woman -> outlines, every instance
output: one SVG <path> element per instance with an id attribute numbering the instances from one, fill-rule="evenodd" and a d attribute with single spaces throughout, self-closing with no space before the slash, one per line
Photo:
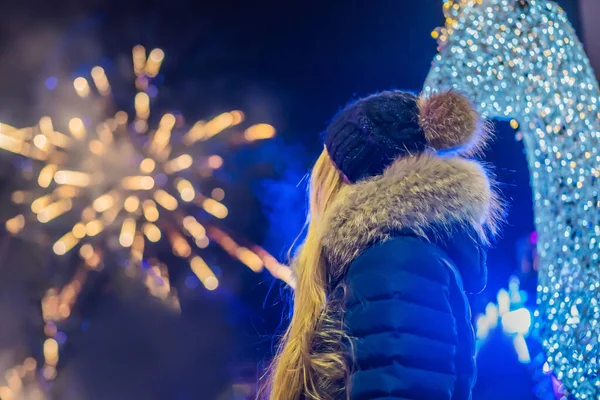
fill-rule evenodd
<path id="1" fill-rule="evenodd" d="M 423 98 L 400 91 L 389 91 L 367 97 L 348 106 L 336 116 L 325 132 L 325 149 L 314 166 L 310 184 L 310 211 L 307 237 L 294 261 L 295 275 L 294 307 L 292 319 L 273 364 L 268 393 L 271 400 L 310 399 L 437 399 L 469 400 L 475 379 L 474 349 L 475 341 L 465 292 L 480 292 L 486 284 L 485 247 L 490 235 L 496 234 L 496 222 L 502 210 L 481 164 L 466 158 L 482 148 L 487 136 L 480 118 L 467 99 L 454 91 Z"/>

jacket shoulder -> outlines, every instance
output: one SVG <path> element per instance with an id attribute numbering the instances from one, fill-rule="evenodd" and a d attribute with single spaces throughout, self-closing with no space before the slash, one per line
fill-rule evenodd
<path id="1" fill-rule="evenodd" d="M 393 295 L 401 290 L 403 293 L 414 292 L 408 288 L 415 287 L 424 297 L 428 297 L 427 288 L 438 292 L 441 287 L 448 287 L 454 274 L 451 269 L 453 262 L 440 246 L 413 236 L 397 236 L 386 241 L 375 244 L 360 255 L 350 264 L 346 278 L 352 289 L 349 293 L 348 301 L 352 303 L 353 298 L 367 299 L 374 296 Z"/>
<path id="2" fill-rule="evenodd" d="M 442 332 L 434 321 L 440 322 L 446 320 L 448 329 L 454 330 L 453 313 L 450 305 L 451 287 L 455 287 L 455 278 L 449 265 L 450 261 L 442 250 L 434 244 L 411 237 L 397 237 L 373 246 L 351 263 L 345 283 L 346 289 L 345 300 L 346 312 L 346 323 L 352 330 L 351 334 L 369 334 L 387 330 L 395 331 L 404 318 L 419 335 L 433 337 L 450 337 L 449 332 Z"/>

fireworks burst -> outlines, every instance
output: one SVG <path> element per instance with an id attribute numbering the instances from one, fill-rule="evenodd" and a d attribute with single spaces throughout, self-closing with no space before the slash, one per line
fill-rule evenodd
<path id="1" fill-rule="evenodd" d="M 137 93 L 134 98 L 134 116 L 113 108 L 112 87 L 102 66 L 93 66 L 88 77 L 82 76 L 75 78 L 72 86 L 85 111 L 76 117 L 52 120 L 49 116 L 42 117 L 36 126 L 18 129 L 6 124 L 0 124 L 0 148 L 23 156 L 32 161 L 29 172 L 36 182 L 33 188 L 12 192 L 12 201 L 22 212 L 6 221 L 5 226 L 10 234 L 24 236 L 50 246 L 57 256 L 64 257 L 77 252 L 83 263 L 64 287 L 49 289 L 41 302 L 46 339 L 43 346 L 42 376 L 47 382 L 55 379 L 60 347 L 66 337 L 59 329 L 61 322 L 68 319 L 90 271 L 100 269 L 109 255 L 113 262 L 126 265 L 128 273 L 140 276 L 151 294 L 178 310 L 180 302 L 170 284 L 167 266 L 159 260 L 159 250 L 167 245 L 174 255 L 187 260 L 191 270 L 208 290 L 217 289 L 219 282 L 209 265 L 198 253 L 213 240 L 232 256 L 256 272 L 271 264 L 271 257 L 257 246 L 253 251 L 236 243 L 230 236 L 216 227 L 204 226 L 193 214 L 204 214 L 221 220 L 228 215 L 228 209 L 222 202 L 225 196 L 224 189 L 214 187 L 209 194 L 199 191 L 199 185 L 224 163 L 219 155 L 205 155 L 208 140 L 225 131 L 236 145 L 274 137 L 275 129 L 269 124 L 258 124 L 242 129 L 245 118 L 243 111 L 225 112 L 207 121 L 198 121 L 188 130 L 182 115 L 167 112 L 158 118 L 156 129 L 149 129 L 151 122 L 151 99 L 158 91 L 153 84 L 164 58 L 164 51 L 155 48 L 147 55 L 143 46 L 133 48 L 133 65 Z M 17 394 L 17 389 L 2 385 L 1 390 Z"/>
<path id="2" fill-rule="evenodd" d="M 269 124 L 257 124 L 241 130 L 245 117 L 242 111 L 225 112 L 207 121 L 198 121 L 190 129 L 184 130 L 185 123 L 181 115 L 166 113 L 159 118 L 156 129 L 149 130 L 151 97 L 157 93 L 152 81 L 158 74 L 165 55 L 161 49 L 154 49 L 147 55 L 143 46 L 133 48 L 133 63 L 137 93 L 134 98 L 135 114 L 131 117 L 124 111 L 118 111 L 107 118 L 73 117 L 66 124 L 68 134 L 58 132 L 51 117 L 44 116 L 35 127 L 16 129 L 5 124 L 0 125 L 0 148 L 39 161 L 40 167 L 36 171 L 37 187 L 29 191 L 17 191 L 12 194 L 13 203 L 28 205 L 30 209 L 6 221 L 6 229 L 13 235 L 25 232 L 30 225 L 42 229 L 53 240 L 52 249 L 58 257 L 77 250 L 88 269 L 99 268 L 106 253 L 127 250 L 129 265 L 141 265 L 142 260 L 151 259 L 152 273 L 158 278 L 165 278 L 165 268 L 157 260 L 156 243 L 167 241 L 174 255 L 187 259 L 193 272 L 208 290 L 218 287 L 217 277 L 196 250 L 208 247 L 209 239 L 205 226 L 186 210 L 199 208 L 216 219 L 226 218 L 229 209 L 222 203 L 225 193 L 217 187 L 209 195 L 199 191 L 197 183 L 223 165 L 223 159 L 219 155 L 197 156 L 197 149 L 202 143 L 229 129 L 237 142 L 250 142 L 273 137 L 276 130 Z M 99 104 L 111 104 L 111 85 L 103 68 L 97 65 L 91 69 L 89 77 L 79 76 L 73 82 L 74 91 L 93 109 Z M 255 253 L 220 234 L 216 241 L 230 254 L 256 272 L 263 269 L 263 260 Z"/>

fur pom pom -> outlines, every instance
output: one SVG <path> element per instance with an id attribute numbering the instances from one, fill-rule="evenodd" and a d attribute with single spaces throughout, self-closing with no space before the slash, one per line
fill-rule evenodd
<path id="1" fill-rule="evenodd" d="M 434 94 L 429 97 L 419 97 L 419 123 L 423 129 L 428 145 L 432 148 L 439 151 L 453 151 L 463 155 L 473 155 L 484 147 L 489 136 L 487 127 L 472 104 L 467 98 L 455 91 L 450 91 Z"/>

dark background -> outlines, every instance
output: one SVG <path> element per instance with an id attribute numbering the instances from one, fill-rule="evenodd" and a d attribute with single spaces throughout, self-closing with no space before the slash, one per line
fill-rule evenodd
<path id="1" fill-rule="evenodd" d="M 193 118 L 205 118 L 233 108 L 243 109 L 252 121 L 271 122 L 280 133 L 276 141 L 254 145 L 224 155 L 229 166 L 222 178 L 229 187 L 231 215 L 227 224 L 237 236 L 262 245 L 281 260 L 302 226 L 304 210 L 304 175 L 322 148 L 319 135 L 330 117 L 350 99 L 388 88 L 420 90 L 437 47 L 430 31 L 443 23 L 442 0 L 310 1 L 301 2 L 187 1 L 9 1 L 0 2 L 0 120 L 15 125 L 31 125 L 49 109 L 44 81 L 51 76 L 70 80 L 99 62 L 117 65 L 128 61 L 134 44 L 165 49 L 166 56 L 160 79 L 164 79 L 156 108 L 163 110 L 176 109 Z M 175 273 L 182 288 L 183 319 L 176 318 L 141 295 L 125 296 L 91 292 L 85 305 L 86 329 L 72 335 L 58 388 L 66 392 L 75 390 L 72 375 L 89 398 L 143 398 L 212 399 L 235 381 L 256 381 L 272 350 L 274 333 L 281 324 L 285 290 L 266 273 L 255 275 L 214 248 L 214 260 L 222 270 L 221 287 L 214 293 L 185 286 L 186 272 Z M 489 255 L 490 287 L 473 305 L 484 304 L 505 284 L 516 266 L 515 243 L 534 229 L 527 169 L 522 147 L 506 123 L 497 123 L 498 135 L 488 154 L 511 210 L 503 238 Z M 579 30 L 577 1 L 559 1 Z M 16 257 L 1 268 L 8 277 L 28 262 Z M 131 107 L 131 92 L 115 93 L 123 107 Z M 11 170 L 7 164 L 2 175 L 6 186 Z"/>

